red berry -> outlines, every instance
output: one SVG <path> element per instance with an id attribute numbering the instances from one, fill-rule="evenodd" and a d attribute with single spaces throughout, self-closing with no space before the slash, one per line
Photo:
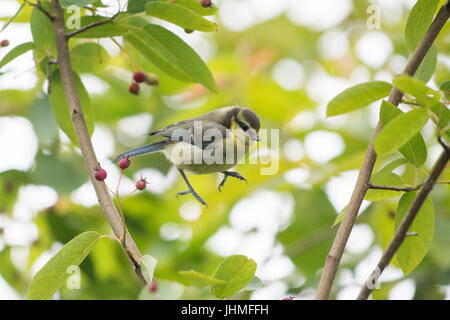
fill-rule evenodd
<path id="1" fill-rule="evenodd" d="M 205 8 L 213 6 L 212 5 L 212 1 L 210 0 L 201 0 L 201 3 L 202 7 L 206 7 Z"/>
<path id="2" fill-rule="evenodd" d="M 143 178 L 141 175 L 141 177 L 136 183 L 136 187 L 137 189 L 142 191 L 143 190 L 147 187 L 145 186 L 149 183 L 146 180 L 146 178 Z"/>
<path id="3" fill-rule="evenodd" d="M 122 158 L 119 162 L 119 167 L 124 170 L 125 169 L 129 167 L 131 163 L 130 159 L 128 158 L 130 157 L 125 157 L 127 158 Z"/>
<path id="4" fill-rule="evenodd" d="M 6 39 L 5 39 L 1 41 L 0 44 L 1 47 L 7 47 L 9 45 L 9 41 Z"/>
<path id="5" fill-rule="evenodd" d="M 151 284 L 148 285 L 148 289 L 149 291 L 154 293 L 155 292 L 157 291 L 158 287 L 158 286 L 157 282 L 155 278 L 153 278 L 153 282 L 152 280 Z"/>
<path id="6" fill-rule="evenodd" d="M 105 180 L 107 176 L 107 171 L 102 168 L 100 168 L 95 171 L 95 179 L 99 181 L 103 181 Z"/>
<path id="7" fill-rule="evenodd" d="M 145 72 L 141 71 L 138 71 L 133 74 L 133 78 L 137 83 L 141 83 L 146 81 L 147 80 L 147 76 Z"/>
<path id="8" fill-rule="evenodd" d="M 290 297 L 286 297 L 281 300 L 294 300 L 294 296 L 288 296 Z"/>
<path id="9" fill-rule="evenodd" d="M 134 82 L 130 84 L 129 88 L 129 92 L 133 94 L 138 95 L 140 90 L 140 87 L 138 83 Z"/>

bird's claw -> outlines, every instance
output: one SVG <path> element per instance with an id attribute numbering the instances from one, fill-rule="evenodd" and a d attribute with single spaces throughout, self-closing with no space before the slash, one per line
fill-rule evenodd
<path id="1" fill-rule="evenodd" d="M 180 196 L 188 194 L 192 194 L 194 197 L 196 199 L 203 205 L 207 206 L 206 202 L 193 190 L 185 190 L 187 191 L 182 191 L 177 193 L 177 199 Z"/>
<path id="2" fill-rule="evenodd" d="M 226 175 L 220 184 L 219 183 L 218 189 L 220 193 L 221 191 L 221 186 L 222 188 L 227 178 L 227 177 Z"/>
<path id="3" fill-rule="evenodd" d="M 238 172 L 230 171 L 223 171 L 225 172 L 221 172 L 225 175 L 221 183 L 219 184 L 218 189 L 221 193 L 221 188 L 225 183 L 227 179 L 228 176 L 230 176 L 238 179 L 245 182 L 247 185 L 247 180 L 240 174 Z"/>

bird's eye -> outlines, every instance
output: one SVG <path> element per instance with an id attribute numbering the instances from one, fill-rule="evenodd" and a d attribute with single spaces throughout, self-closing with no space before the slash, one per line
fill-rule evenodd
<path id="1" fill-rule="evenodd" d="M 249 126 L 244 123 L 239 123 L 240 127 L 245 131 L 247 131 L 249 128 Z"/>

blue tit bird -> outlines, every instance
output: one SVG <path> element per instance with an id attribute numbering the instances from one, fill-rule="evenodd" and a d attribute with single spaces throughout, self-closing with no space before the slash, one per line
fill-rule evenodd
<path id="1" fill-rule="evenodd" d="M 114 163 L 125 157 L 134 157 L 155 152 L 163 152 L 166 157 L 179 171 L 189 190 L 180 192 L 177 195 L 192 194 L 201 204 L 206 205 L 205 201 L 199 196 L 187 179 L 186 174 L 200 174 L 223 173 L 224 177 L 218 187 L 220 191 L 229 176 L 247 182 L 245 178 L 236 171 L 230 171 L 249 151 L 254 142 L 259 141 L 260 120 L 258 116 L 253 110 L 236 106 L 230 106 L 215 110 L 199 116 L 175 123 L 158 130 L 149 133 L 150 136 L 160 136 L 166 138 L 162 141 L 139 147 L 123 153 L 116 157 Z"/>

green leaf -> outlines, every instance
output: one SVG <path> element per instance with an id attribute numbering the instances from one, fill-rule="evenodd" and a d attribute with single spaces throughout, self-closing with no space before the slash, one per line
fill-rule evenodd
<path id="1" fill-rule="evenodd" d="M 247 286 L 246 285 L 245 290 L 251 290 L 249 291 L 260 289 L 263 285 L 262 280 L 258 277 L 254 276 Z"/>
<path id="2" fill-rule="evenodd" d="M 61 78 L 59 70 L 55 70 L 52 74 L 51 79 L 51 87 L 50 102 L 57 122 L 59 126 L 66 134 L 74 144 L 78 146 L 78 142 L 72 122 L 67 103 L 64 89 L 62 85 Z M 81 105 L 87 125 L 90 136 L 94 129 L 94 111 L 91 105 L 90 99 L 88 94 L 78 75 L 74 73 L 75 84 L 80 100 Z"/>
<path id="3" fill-rule="evenodd" d="M 200 1 L 196 0 L 161 0 L 163 1 L 177 4 L 183 6 L 192 10 L 196 13 L 197 13 L 203 16 L 214 15 L 217 11 L 217 7 L 214 6 L 205 8 L 202 6 Z"/>
<path id="4" fill-rule="evenodd" d="M 0 62 L 0 68 L 1 68 L 19 56 L 29 51 L 30 50 L 34 49 L 35 46 L 33 42 L 27 42 L 19 45 L 15 47 L 6 54 Z"/>
<path id="5" fill-rule="evenodd" d="M 420 41 L 423 37 L 428 29 L 432 21 L 435 12 L 439 3 L 439 0 L 418 0 L 412 9 L 408 17 L 407 23 L 405 29 L 405 40 L 408 47 L 411 52 L 415 50 Z"/>
<path id="6" fill-rule="evenodd" d="M 82 158 L 73 156 L 69 157 L 63 154 L 53 154 L 47 155 L 40 153 L 38 153 L 35 158 L 36 165 L 35 169 L 31 172 L 30 177 L 31 181 L 35 183 L 49 186 L 56 190 L 61 195 L 68 195 L 77 188 L 84 184 L 89 178 L 87 173 L 83 166 Z"/>
<path id="7" fill-rule="evenodd" d="M 5 30 L 9 25 L 16 17 L 20 12 L 22 9 L 26 4 L 26 2 L 23 2 L 16 13 L 3 25 L 0 31 L 1 32 Z"/>
<path id="8" fill-rule="evenodd" d="M 407 160 L 404 158 L 400 158 L 392 161 L 386 165 L 381 169 L 376 173 L 382 174 L 385 174 L 391 172 L 400 166 L 407 163 Z"/>
<path id="9" fill-rule="evenodd" d="M 60 3 L 63 8 L 67 8 L 72 5 L 75 5 L 79 7 L 83 7 L 88 5 L 97 1 L 98 0 L 60 0 Z"/>
<path id="10" fill-rule="evenodd" d="M 418 79 L 424 81 L 425 83 L 429 81 L 431 78 L 436 68 L 438 52 L 437 46 L 434 43 L 430 48 L 423 60 L 416 71 L 414 76 Z"/>
<path id="11" fill-rule="evenodd" d="M 83 43 L 76 46 L 72 49 L 70 54 L 71 58 L 72 69 L 77 72 L 82 73 L 92 73 L 99 69 L 102 69 L 106 67 L 110 57 L 106 50 L 100 45 L 96 43 L 92 42 Z"/>
<path id="12" fill-rule="evenodd" d="M 327 116 L 333 116 L 342 114 L 365 107 L 369 104 L 385 97 L 390 93 L 392 86 L 390 83 L 382 81 L 369 81 L 371 82 L 362 83 L 347 89 L 340 93 L 329 102 L 327 106 Z"/>
<path id="13" fill-rule="evenodd" d="M 418 103 L 423 106 L 429 108 L 440 100 L 440 96 L 439 92 L 427 87 L 423 81 L 416 79 L 404 74 L 403 74 L 393 79 L 394 85 L 400 90 L 413 96 L 416 98 Z"/>
<path id="14" fill-rule="evenodd" d="M 153 279 L 154 271 L 157 263 L 157 259 L 150 255 L 144 255 L 140 261 L 139 260 L 139 265 L 141 269 L 142 274 L 147 283 L 152 283 Z"/>
<path id="15" fill-rule="evenodd" d="M 48 55 L 56 56 L 56 47 L 54 35 L 53 28 L 52 24 L 48 17 L 37 8 L 33 8 L 31 15 L 30 22 L 32 37 L 39 54 L 38 56 L 40 57 Z M 42 5 L 46 10 L 50 11 L 49 2 L 43 2 Z"/>
<path id="16" fill-rule="evenodd" d="M 97 242 L 102 237 L 98 232 L 89 231 L 81 234 L 71 240 L 50 259 L 36 274 L 32 279 L 28 293 L 28 299 L 33 300 L 41 300 L 50 299 L 55 292 L 63 285 L 69 275 L 67 269 L 72 266 L 79 266 L 92 249 Z"/>
<path id="17" fill-rule="evenodd" d="M 343 219 L 345 215 L 346 211 L 348 207 L 348 205 L 346 205 L 339 213 L 334 222 L 332 226 L 330 227 L 332 228 L 339 224 Z"/>
<path id="18" fill-rule="evenodd" d="M 145 11 L 145 8 L 148 2 L 152 1 L 156 1 L 154 0 L 128 0 L 127 7 L 127 12 L 133 14 Z"/>
<path id="19" fill-rule="evenodd" d="M 74 36 L 76 38 L 105 38 L 121 36 L 128 34 L 128 30 L 124 23 L 119 21 L 112 21 L 107 23 L 91 28 L 79 33 Z M 80 22 L 80 26 L 81 28 L 89 24 L 100 21 L 109 20 L 111 19 L 101 16 L 82 16 Z"/>
<path id="20" fill-rule="evenodd" d="M 387 125 L 383 127 L 381 131 L 377 136 L 375 140 L 375 150 L 379 156 L 391 153 L 403 146 L 420 131 L 427 121 L 428 117 L 425 109 L 415 109 L 399 116 L 390 121 Z"/>
<path id="21" fill-rule="evenodd" d="M 450 80 L 445 80 L 447 81 L 443 81 L 440 85 L 439 89 L 448 95 L 449 93 L 450 95 Z"/>
<path id="22" fill-rule="evenodd" d="M 448 136 L 449 136 L 450 130 L 450 109 L 443 103 L 439 102 L 432 106 L 430 110 L 436 115 L 437 119 L 437 120 L 432 118 L 432 119 L 435 123 L 440 130 L 441 128 L 441 134 L 443 133 Z"/>
<path id="23" fill-rule="evenodd" d="M 192 270 L 186 271 L 179 271 L 178 273 L 195 282 L 200 282 L 201 284 L 212 285 L 220 284 L 225 285 L 229 282 L 226 281 L 217 279 L 213 277 L 196 271 L 191 269 Z"/>
<path id="24" fill-rule="evenodd" d="M 185 29 L 197 30 L 202 31 L 209 32 L 217 30 L 217 25 L 213 22 L 206 19 L 186 7 L 179 5 L 175 3 L 163 2 L 156 2 L 151 1 L 146 6 L 146 14 L 162 19 L 177 25 Z"/>
<path id="25" fill-rule="evenodd" d="M 399 152 L 409 161 L 414 165 L 419 166 L 423 165 L 427 157 L 427 152 L 426 145 L 422 136 L 420 133 L 418 133 L 410 140 L 406 144 L 399 148 Z M 380 122 L 383 127 L 387 125 L 391 120 L 403 114 L 401 110 L 390 103 L 383 100 L 380 110 Z"/>
<path id="26" fill-rule="evenodd" d="M 103 4 L 101 0 L 93 0 L 95 1 L 91 3 L 93 7 L 98 8 L 108 8 L 108 5 Z"/>
<path id="27" fill-rule="evenodd" d="M 29 110 L 29 118 L 33 126 L 35 132 L 38 138 L 40 144 L 47 147 L 52 145 L 58 137 L 58 127 L 47 95 L 43 97 L 36 99 L 31 106 Z"/>
<path id="28" fill-rule="evenodd" d="M 0 173 L 0 212 L 12 212 L 18 196 L 18 192 L 21 187 L 25 184 L 29 183 L 29 178 L 27 173 L 22 171 L 14 170 L 8 170 Z M 0 273 L 1 271 L 1 265 L 0 267 Z"/>
<path id="29" fill-rule="evenodd" d="M 217 298 L 224 298 L 232 296 L 248 285 L 254 276 L 257 267 L 254 261 L 242 255 L 232 255 L 226 259 L 218 266 L 213 275 L 214 278 L 226 281 L 228 284 L 220 284 L 212 285 L 212 289 L 213 295 Z"/>
<path id="30" fill-rule="evenodd" d="M 211 91 L 216 92 L 217 88 L 211 73 L 208 68 L 195 51 L 177 36 L 159 25 L 150 24 L 142 19 L 134 19 L 130 21 L 130 33 L 126 38 L 129 42 L 141 52 L 145 57 L 162 70 L 172 76 L 180 80 L 189 82 L 194 81 L 198 82 L 202 84 Z"/>
<path id="31" fill-rule="evenodd" d="M 408 232 L 415 232 L 418 234 L 414 236 L 407 236 L 396 253 L 397 259 L 404 274 L 407 275 L 416 268 L 425 256 L 431 246 L 434 230 L 434 208 L 431 199 L 427 197 L 412 224 Z M 408 192 L 403 195 L 398 204 L 395 219 L 394 230 L 397 230 L 413 201 L 416 194 L 415 192 Z"/>

